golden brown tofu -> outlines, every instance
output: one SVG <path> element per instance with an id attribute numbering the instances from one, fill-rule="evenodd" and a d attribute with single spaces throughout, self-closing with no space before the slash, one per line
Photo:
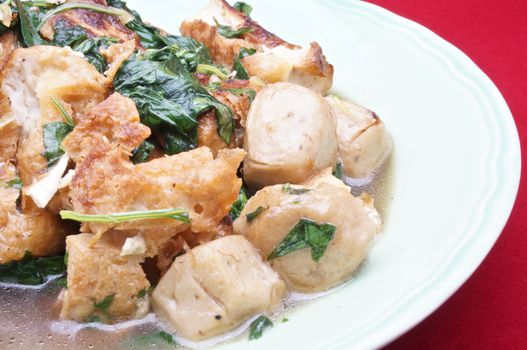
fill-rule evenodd
<path id="1" fill-rule="evenodd" d="M 9 98 L 12 115 L 22 129 L 16 158 L 19 174 L 25 186 L 28 186 L 44 177 L 48 170 L 47 160 L 43 155 L 44 150 L 43 135 L 43 125 L 52 122 L 63 121 L 63 117 L 51 101 L 51 96 L 57 99 L 70 111 L 76 123 L 80 120 L 84 111 L 106 98 L 107 90 L 104 84 L 104 77 L 96 71 L 94 67 L 70 49 L 50 46 L 36 46 L 29 48 L 19 48 L 14 51 L 5 67 L 2 83 L 2 91 Z"/>
<path id="2" fill-rule="evenodd" d="M 251 76 L 255 76 L 263 80 L 267 83 L 290 82 L 305 86 L 324 95 L 328 92 L 332 85 L 334 69 L 332 65 L 328 63 L 319 44 L 315 42 L 308 47 L 303 48 L 286 42 L 275 35 L 267 31 L 246 15 L 236 10 L 224 0 L 210 0 L 209 4 L 195 16 L 184 21 L 180 29 L 182 34 L 193 38 L 201 42 L 208 47 L 215 62 L 232 68 L 235 57 L 239 54 L 241 48 L 248 48 L 257 50 L 256 54 L 244 58 L 242 62 Z M 248 28 L 251 30 L 237 38 L 226 38 L 220 34 L 217 27 L 216 19 L 220 25 L 226 25 L 234 29 Z"/>
<path id="3" fill-rule="evenodd" d="M 228 213 L 239 192 L 241 181 L 237 176 L 237 170 L 246 153 L 241 149 L 221 150 L 215 160 L 208 148 L 201 148 L 135 165 L 130 162 L 127 155 L 117 148 L 102 148 L 91 153 L 78 166 L 71 187 L 71 197 L 74 210 L 84 214 L 104 214 L 134 211 L 174 208 L 181 208 L 187 211 L 191 219 L 191 229 L 196 232 L 212 230 Z M 83 230 L 87 232 L 102 233 L 112 229 L 124 230 L 157 228 L 162 227 L 183 231 L 188 226 L 179 221 L 171 219 L 134 220 L 118 224 L 107 224 L 91 223 L 83 225 Z"/>
<path id="4" fill-rule="evenodd" d="M 323 291 L 335 286 L 349 278 L 364 259 L 369 249 L 373 236 L 380 230 L 380 220 L 370 197 L 356 198 L 350 193 L 350 189 L 339 180 L 333 177 L 330 171 L 311 180 L 304 186 L 291 185 L 291 189 L 307 191 L 296 193 L 284 190 L 283 184 L 264 188 L 249 200 L 238 219 L 234 223 L 235 234 L 243 234 L 259 251 L 263 259 L 267 259 L 274 270 L 278 272 L 292 290 L 308 293 Z M 308 220 L 318 225 L 329 224 L 337 229 L 320 259 L 316 261 L 309 246 L 269 260 L 270 255 L 289 235 L 292 230 L 302 220 Z M 246 214 L 254 213 L 260 207 L 266 209 L 249 222 Z"/>
<path id="5" fill-rule="evenodd" d="M 200 340 L 212 337 L 233 329 L 252 317 L 262 313 L 270 314 L 278 307 L 286 293 L 285 284 L 279 277 L 260 257 L 256 249 L 242 236 L 228 236 L 197 247 L 184 255 L 177 258 L 152 293 L 152 304 L 155 312 L 170 324 L 179 335 L 192 340 Z"/>
<path id="6" fill-rule="evenodd" d="M 69 319 L 81 322 L 87 322 L 98 319 L 105 323 L 113 323 L 119 321 L 143 317 L 149 312 L 149 296 L 147 292 L 150 285 L 140 265 L 142 260 L 136 257 L 120 257 L 120 247 L 105 239 L 98 241 L 95 246 L 89 247 L 92 235 L 88 234 L 70 235 L 66 240 L 66 250 L 68 254 L 67 271 L 67 290 L 64 291 L 62 307 L 60 315 L 61 319 Z"/>
<path id="7" fill-rule="evenodd" d="M 150 136 L 150 129 L 146 126 L 140 123 L 139 115 L 135 104 L 132 100 L 117 93 L 113 93 L 111 96 L 89 111 L 77 125 L 73 131 L 63 140 L 62 147 L 75 162 L 79 162 L 83 159 L 93 150 L 99 148 L 101 143 L 105 143 L 114 146 L 119 146 L 123 152 L 130 152 L 142 143 L 146 138 Z"/>
<path id="8" fill-rule="evenodd" d="M 136 44 L 135 40 L 132 40 L 121 43 L 111 44 L 108 48 L 100 48 L 101 55 L 106 59 L 108 65 L 108 69 L 104 73 L 107 79 L 107 84 L 111 85 L 116 74 L 123 62 L 127 60 L 133 53 L 136 48 Z"/>
<path id="9" fill-rule="evenodd" d="M 79 26 L 85 29 L 90 37 L 100 37 L 104 36 L 112 38 L 116 38 L 122 41 L 136 40 L 136 36 L 134 32 L 125 27 L 118 17 L 98 12 L 81 9 L 74 9 L 57 14 L 52 17 L 43 27 L 40 32 L 43 37 L 49 40 L 53 39 L 54 33 L 54 26 L 61 21 L 65 23 L 69 26 Z M 106 0 L 69 0 L 65 2 L 85 3 L 103 6 L 107 6 Z"/>
<path id="10" fill-rule="evenodd" d="M 73 232 L 73 228 L 67 223 L 62 222 L 57 216 L 43 209 L 37 208 L 30 202 L 25 205 L 20 212 L 17 208 L 17 202 L 20 196 L 20 189 L 14 188 L 8 185 L 9 181 L 17 179 L 16 169 L 9 161 L 0 161 L 0 265 L 13 261 L 21 260 L 27 250 L 34 256 L 45 256 L 55 254 L 64 250 L 64 240 L 66 235 Z"/>

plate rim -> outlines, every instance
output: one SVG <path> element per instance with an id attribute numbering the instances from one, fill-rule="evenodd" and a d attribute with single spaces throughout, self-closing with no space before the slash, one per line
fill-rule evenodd
<path id="1" fill-rule="evenodd" d="M 421 50 L 435 55 L 440 63 L 447 66 L 447 70 L 461 83 L 472 87 L 471 91 L 479 101 L 486 101 L 485 111 L 496 110 L 494 123 L 500 122 L 501 132 L 496 139 L 501 141 L 499 147 L 494 147 L 493 163 L 490 169 L 495 178 L 492 191 L 484 195 L 485 199 L 478 209 L 478 215 L 489 211 L 493 203 L 499 202 L 502 206 L 497 215 L 483 219 L 489 221 L 486 225 L 472 226 L 472 232 L 481 227 L 481 231 L 460 243 L 455 251 L 448 256 L 445 262 L 435 267 L 436 272 L 457 270 L 454 276 L 439 275 L 419 284 L 409 295 L 419 295 L 413 300 L 408 296 L 391 307 L 388 315 L 375 322 L 363 326 L 329 342 L 323 349 L 349 349 L 350 345 L 355 349 L 367 349 L 383 347 L 412 329 L 441 306 L 468 280 L 490 252 L 503 231 L 515 204 L 520 184 L 522 163 L 519 133 L 513 116 L 502 94 L 494 83 L 474 61 L 460 49 L 423 25 L 388 10 L 378 5 L 363 1 L 351 0 L 322 0 L 326 5 L 348 12 L 362 12 L 363 18 L 380 26 L 387 27 L 408 38 Z M 501 181 L 498 187 L 497 169 L 507 169 L 508 181 Z M 441 286 L 441 290 L 429 291 L 433 286 Z M 499 159 L 508 166 L 497 167 Z M 474 249 L 470 254 L 464 253 L 464 248 Z M 401 310 L 410 305 L 412 312 Z"/>

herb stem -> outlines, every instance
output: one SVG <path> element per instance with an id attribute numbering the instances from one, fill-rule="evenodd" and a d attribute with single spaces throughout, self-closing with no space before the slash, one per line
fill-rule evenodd
<path id="1" fill-rule="evenodd" d="M 51 100 L 54 105 L 61 114 L 63 116 L 64 120 L 69 126 L 74 127 L 74 123 L 73 119 L 65 109 L 63 106 L 56 98 L 52 97 L 51 96 Z"/>
<path id="2" fill-rule="evenodd" d="M 211 75 L 211 74 L 215 75 L 222 80 L 226 80 L 229 76 L 223 72 L 218 68 L 214 66 L 205 64 L 198 64 L 196 71 L 198 73 Z"/>
<path id="3" fill-rule="evenodd" d="M 83 214 L 72 211 L 64 210 L 60 211 L 60 215 L 62 219 L 67 219 L 79 222 L 108 223 L 119 223 L 128 221 L 148 219 L 159 219 L 168 218 L 177 220 L 186 223 L 190 223 L 188 212 L 182 209 L 174 208 L 166 209 L 143 211 L 116 213 L 101 215 L 93 215 Z"/>

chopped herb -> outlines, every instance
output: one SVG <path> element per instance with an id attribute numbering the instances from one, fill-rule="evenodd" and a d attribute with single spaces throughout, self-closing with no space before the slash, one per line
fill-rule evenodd
<path id="1" fill-rule="evenodd" d="M 253 49 L 250 49 L 241 47 L 239 53 L 234 59 L 233 71 L 236 71 L 236 75 L 235 78 L 245 80 L 249 79 L 249 75 L 246 68 L 243 66 L 242 61 L 244 58 L 255 54 L 257 50 Z"/>
<path id="2" fill-rule="evenodd" d="M 270 260 L 287 255 L 293 252 L 306 248 L 311 248 L 311 255 L 313 260 L 318 262 L 325 252 L 336 231 L 336 227 L 330 224 L 318 224 L 310 220 L 305 219 L 301 219 L 283 240 L 282 242 L 278 244 L 268 257 L 267 260 Z"/>
<path id="3" fill-rule="evenodd" d="M 334 176 L 342 180 L 344 179 L 344 175 L 343 164 L 341 161 L 338 161 L 333 172 L 333 176 Z"/>
<path id="4" fill-rule="evenodd" d="M 63 288 L 67 289 L 67 279 L 66 277 L 62 277 L 54 281 L 55 286 L 58 288 Z"/>
<path id="5" fill-rule="evenodd" d="M 186 223 L 190 222 L 189 216 L 187 211 L 182 209 L 174 208 L 172 209 L 164 209 L 144 211 L 129 212 L 94 215 L 83 214 L 74 212 L 73 211 L 63 210 L 59 213 L 62 219 L 67 219 L 79 222 L 113 223 L 118 223 L 136 220 L 153 219 L 161 219 L 168 218 L 177 220 Z"/>
<path id="6" fill-rule="evenodd" d="M 252 6 L 244 2 L 236 2 L 233 6 L 233 8 L 240 12 L 241 12 L 248 17 L 250 17 L 251 14 L 253 9 Z"/>
<path id="7" fill-rule="evenodd" d="M 20 190 L 23 186 L 23 184 L 20 178 L 16 178 L 11 180 L 6 183 L 8 187 L 15 189 L 16 189 Z"/>
<path id="8" fill-rule="evenodd" d="M 242 27 L 237 29 L 233 29 L 232 27 L 224 25 L 219 24 L 219 22 L 214 18 L 218 31 L 219 34 L 226 38 L 241 38 L 244 34 L 252 32 L 255 29 L 247 27 Z"/>
<path id="9" fill-rule="evenodd" d="M 264 329 L 269 328 L 267 327 L 272 327 L 273 325 L 272 321 L 268 318 L 262 315 L 252 322 L 250 326 L 250 331 L 249 340 L 254 340 L 259 338 L 262 336 Z"/>
<path id="10" fill-rule="evenodd" d="M 221 103 L 208 93 L 190 73 L 170 48 L 160 50 L 152 50 L 134 55 L 122 65 L 114 80 L 115 90 L 132 99 L 137 105 L 141 118 L 142 123 L 150 127 L 155 135 L 163 140 L 162 145 L 166 154 L 175 154 L 197 148 L 197 117 L 212 109 L 217 111 L 218 133 L 228 145 L 234 130 L 234 122 L 232 112 L 227 106 Z"/>
<path id="11" fill-rule="evenodd" d="M 196 72 L 198 73 L 210 75 L 215 75 L 222 80 L 226 80 L 229 76 L 225 73 L 219 68 L 215 66 L 206 64 L 199 64 L 197 67 Z"/>
<path id="12" fill-rule="evenodd" d="M 240 190 L 239 194 L 236 200 L 232 206 L 230 211 L 229 214 L 231 218 L 233 221 L 237 219 L 240 215 L 248 200 L 247 193 L 245 186 L 242 186 Z"/>
<path id="13" fill-rule="evenodd" d="M 66 136 L 73 130 L 72 126 L 64 122 L 53 122 L 43 125 L 43 138 L 45 151 L 44 154 L 48 161 L 48 168 L 52 167 L 64 154 L 64 152 L 61 147 L 61 145 Z"/>
<path id="14" fill-rule="evenodd" d="M 131 159 L 134 164 L 143 163 L 147 161 L 150 155 L 154 149 L 155 148 L 154 144 L 146 140 L 144 142 L 135 149 L 132 151 L 132 155 Z"/>
<path id="15" fill-rule="evenodd" d="M 62 256 L 58 256 L 37 258 L 33 257 L 30 252 L 26 251 L 24 257 L 19 261 L 9 263 L 0 265 L 0 281 L 15 283 L 26 285 L 37 285 L 42 284 L 46 281 L 48 276 L 61 274 L 65 272 L 65 267 Z"/>
<path id="16" fill-rule="evenodd" d="M 136 296 L 138 298 L 144 298 L 144 297 L 152 292 L 154 288 L 154 286 L 150 286 L 147 288 L 145 288 L 139 291 Z"/>
<path id="17" fill-rule="evenodd" d="M 65 123 L 72 127 L 74 127 L 74 123 L 73 119 L 65 109 L 63 106 L 56 98 L 52 97 L 51 96 L 51 100 L 52 102 L 59 111 L 63 117 Z"/>
<path id="18" fill-rule="evenodd" d="M 67 266 L 68 264 L 69 255 L 67 251 L 64 256 L 64 265 Z"/>
<path id="19" fill-rule="evenodd" d="M 285 323 L 289 321 L 289 319 L 284 317 L 282 320 L 282 323 Z"/>
<path id="20" fill-rule="evenodd" d="M 301 195 L 306 193 L 312 191 L 312 190 L 304 188 L 299 189 L 291 187 L 292 186 L 288 183 L 283 185 L 282 186 L 282 192 L 293 195 Z"/>
<path id="21" fill-rule="evenodd" d="M 101 323 L 101 319 L 96 315 L 91 315 L 87 317 L 86 320 L 87 323 Z"/>
<path id="22" fill-rule="evenodd" d="M 240 96 L 247 95 L 251 103 L 253 102 L 256 96 L 256 91 L 246 88 L 247 89 L 239 88 L 229 88 L 226 90 L 238 96 Z"/>
<path id="23" fill-rule="evenodd" d="M 266 208 L 259 206 L 255 211 L 245 215 L 248 223 L 252 223 L 260 214 L 268 209 L 269 208 Z"/>
<path id="24" fill-rule="evenodd" d="M 113 318 L 109 312 L 108 310 L 112 303 L 113 303 L 115 296 L 115 294 L 107 295 L 104 299 L 99 302 L 94 302 L 93 305 L 94 309 L 102 314 L 107 318 L 111 320 Z M 95 322 L 101 322 L 99 321 L 101 320 L 97 321 Z"/>
<path id="25" fill-rule="evenodd" d="M 134 337 L 127 340 L 127 343 L 132 344 L 134 346 L 138 346 L 142 348 L 154 345 L 170 345 L 176 348 L 178 345 L 173 336 L 167 332 L 161 331 L 156 331 L 149 334 Z"/>
<path id="26" fill-rule="evenodd" d="M 33 11 L 28 8 L 21 0 L 14 0 L 18 9 L 18 15 L 20 23 L 21 40 L 25 47 L 30 47 L 32 46 L 45 44 L 45 41 L 41 37 L 37 28 L 38 24 L 40 21 L 40 11 Z"/>

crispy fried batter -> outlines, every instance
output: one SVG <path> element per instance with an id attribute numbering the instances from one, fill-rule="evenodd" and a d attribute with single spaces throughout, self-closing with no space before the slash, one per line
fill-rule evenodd
<path id="1" fill-rule="evenodd" d="M 40 32 L 43 37 L 49 40 L 53 39 L 54 33 L 54 26 L 58 21 L 63 21 L 72 26 L 80 26 L 84 28 L 90 37 L 100 37 L 104 36 L 118 39 L 123 42 L 137 39 L 135 33 L 125 27 L 117 17 L 93 11 L 80 9 L 76 9 L 63 12 L 52 17 L 44 26 Z M 68 2 L 78 2 L 94 4 L 103 6 L 107 6 L 106 0 L 68 0 Z"/>
<path id="2" fill-rule="evenodd" d="M 187 210 L 192 220 L 191 227 L 196 232 L 212 230 L 228 212 L 238 193 L 242 182 L 236 175 L 238 167 L 246 153 L 240 149 L 220 151 L 215 160 L 208 148 L 202 148 L 172 156 L 158 159 L 145 163 L 134 165 L 127 159 L 127 155 L 117 148 L 110 149 L 100 148 L 90 153 L 77 169 L 72 185 L 71 197 L 75 211 L 88 214 L 103 214 L 119 212 L 173 208 L 182 208 Z M 118 230 L 137 229 L 146 229 L 160 227 L 171 227 L 182 232 L 187 226 L 173 219 L 158 219 L 156 220 L 139 220 L 115 225 L 90 223 L 83 226 L 85 232 L 103 233 L 113 228 Z"/>
<path id="3" fill-rule="evenodd" d="M 112 84 L 115 76 L 124 61 L 126 61 L 133 53 L 136 47 L 136 42 L 132 40 L 124 42 L 111 45 L 107 49 L 101 48 L 100 52 L 106 60 L 108 64 L 108 69 L 104 73 L 107 79 L 107 84 Z"/>
<path id="4" fill-rule="evenodd" d="M 62 308 L 60 316 L 63 319 L 70 319 L 86 323 L 90 316 L 96 316 L 102 321 L 108 323 L 124 320 L 143 317 L 149 312 L 149 297 L 146 291 L 150 285 L 140 265 L 142 261 L 139 257 L 120 257 L 120 247 L 105 239 L 101 240 L 94 246 L 90 248 L 91 234 L 82 234 L 70 236 L 66 240 L 68 256 L 67 279 L 67 290 L 64 291 Z M 113 294 L 113 300 L 104 312 L 95 307 L 95 303 L 99 303 Z"/>
<path id="5" fill-rule="evenodd" d="M 235 147 L 234 138 L 231 140 L 231 144 L 227 145 L 224 141 L 219 135 L 217 130 L 218 128 L 216 113 L 214 111 L 210 111 L 199 117 L 198 122 L 198 143 L 199 147 L 208 147 L 211 151 L 214 157 L 216 156 L 220 150 Z"/>
<path id="6" fill-rule="evenodd" d="M 62 146 L 77 163 L 101 143 L 117 145 L 125 152 L 130 152 L 135 148 L 141 144 L 143 140 L 150 136 L 150 129 L 146 126 L 140 123 L 139 115 L 135 104 L 131 99 L 124 97 L 118 93 L 114 93 L 108 98 L 90 111 L 86 115 L 76 126 L 73 132 L 68 135 L 63 142 Z"/>
<path id="7" fill-rule="evenodd" d="M 104 99 L 107 93 L 107 89 L 104 84 L 104 78 L 93 66 L 77 55 L 70 49 L 50 46 L 36 46 L 29 48 L 19 48 L 14 51 L 5 67 L 2 83 L 2 91 L 10 100 L 11 114 L 22 128 L 21 137 L 18 145 L 17 158 L 19 174 L 25 186 L 29 185 L 43 176 L 48 171 L 47 160 L 43 155 L 44 147 L 42 134 L 44 125 L 50 122 L 63 121 L 63 117 L 51 101 L 51 97 L 56 97 L 71 113 L 76 123 L 82 118 L 83 112 Z"/>
<path id="8" fill-rule="evenodd" d="M 243 62 L 251 76 L 256 76 L 268 83 L 281 82 L 291 82 L 303 85 L 325 95 L 332 85 L 334 67 L 328 63 L 318 43 L 312 43 L 309 47 L 303 48 L 286 42 L 275 35 L 267 31 L 251 19 L 233 8 L 225 0 L 210 0 L 209 4 L 193 18 L 184 21 L 181 26 L 181 33 L 200 41 L 208 47 L 215 62 L 231 67 L 241 47 L 257 49 L 257 54 L 245 58 Z M 241 38 L 226 38 L 219 34 L 216 26 L 215 19 L 221 24 L 237 29 L 242 28 L 251 28 L 250 32 L 243 34 Z"/>

